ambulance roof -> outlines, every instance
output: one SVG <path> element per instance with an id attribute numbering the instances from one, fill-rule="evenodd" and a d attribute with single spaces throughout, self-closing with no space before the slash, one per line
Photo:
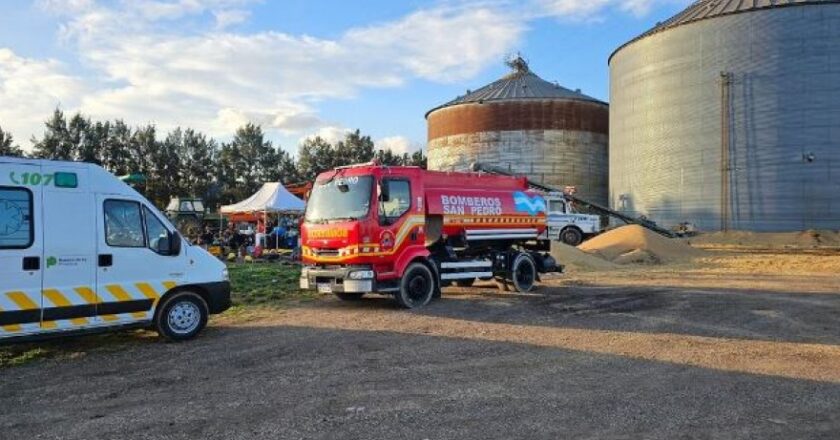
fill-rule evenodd
<path id="1" fill-rule="evenodd" d="M 78 176 L 80 189 L 85 189 L 99 193 L 128 196 L 142 196 L 132 188 L 98 165 L 84 162 L 64 161 L 30 158 L 24 158 L 0 156 L 0 165 L 4 164 L 41 166 L 42 172 L 65 171 L 78 171 L 80 175 Z"/>

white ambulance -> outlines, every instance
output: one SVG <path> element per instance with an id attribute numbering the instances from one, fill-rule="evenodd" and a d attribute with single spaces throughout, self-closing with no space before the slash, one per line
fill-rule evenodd
<path id="1" fill-rule="evenodd" d="M 0 341 L 6 341 L 134 327 L 153 327 L 164 337 L 174 340 L 187 340 L 202 330 L 210 314 L 219 313 L 230 307 L 230 286 L 226 266 L 201 248 L 189 245 L 166 218 L 145 198 L 102 168 L 92 164 L 0 157 Z"/>

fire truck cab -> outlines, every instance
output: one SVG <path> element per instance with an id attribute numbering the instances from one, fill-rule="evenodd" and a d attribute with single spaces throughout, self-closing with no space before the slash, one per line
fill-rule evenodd
<path id="1" fill-rule="evenodd" d="M 372 163 L 335 169 L 321 174 L 314 183 L 301 230 L 303 268 L 300 283 L 301 288 L 336 294 L 342 300 L 355 300 L 370 292 L 393 294 L 399 304 L 407 308 L 421 307 L 440 294 L 440 288 L 453 284 L 466 287 L 478 279 L 495 279 L 502 288 L 512 287 L 519 291 L 530 291 L 541 274 L 561 270 L 550 256 L 525 249 L 525 243 L 536 239 L 546 229 L 546 204 L 541 195 L 530 191 L 524 178 L 473 173 L 449 173 L 428 171 L 414 167 L 386 167 Z"/>

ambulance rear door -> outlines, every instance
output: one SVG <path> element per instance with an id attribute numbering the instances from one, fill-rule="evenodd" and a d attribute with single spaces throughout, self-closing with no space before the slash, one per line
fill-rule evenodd
<path id="1" fill-rule="evenodd" d="M 36 162 L 6 161 L 0 157 L 0 281 L 0 338 L 36 333 L 40 332 L 42 272 L 43 267 L 42 252 L 42 197 L 43 179 L 40 166 Z"/>

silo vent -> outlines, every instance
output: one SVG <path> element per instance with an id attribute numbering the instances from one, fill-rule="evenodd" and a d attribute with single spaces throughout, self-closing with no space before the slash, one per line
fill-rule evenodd
<path id="1" fill-rule="evenodd" d="M 519 74 L 523 74 L 529 72 L 529 68 L 527 63 L 521 54 L 517 54 L 517 56 L 510 60 L 505 63 L 516 73 Z"/>

